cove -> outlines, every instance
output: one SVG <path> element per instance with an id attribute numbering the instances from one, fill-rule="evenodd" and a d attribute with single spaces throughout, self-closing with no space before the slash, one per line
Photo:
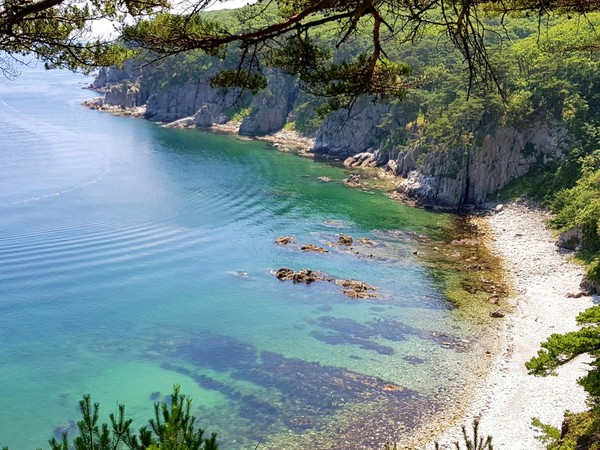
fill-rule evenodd
<path id="1" fill-rule="evenodd" d="M 389 439 L 407 443 L 412 433 L 451 406 L 462 393 L 480 349 L 477 337 L 483 327 L 456 314 L 429 270 L 415 255 L 424 239 L 438 238 L 449 225 L 450 216 L 409 208 L 392 201 L 382 193 L 356 191 L 343 186 L 344 170 L 267 148 L 264 143 L 192 130 L 169 130 L 141 120 L 112 117 L 79 106 L 93 94 L 80 88 L 90 81 L 69 73 L 28 69 L 15 81 L 0 80 L 0 362 L 0 398 L 5 409 L 0 424 L 0 444 L 16 449 L 38 448 L 63 431 L 74 431 L 80 394 L 91 393 L 93 401 L 99 401 L 104 418 L 123 402 L 138 428 L 151 417 L 153 401 L 162 400 L 177 382 L 191 399 L 202 428 L 217 432 L 223 449 L 291 449 L 347 449 L 378 448 Z M 378 300 L 349 300 L 332 283 L 294 284 L 277 280 L 271 273 L 281 267 L 317 269 L 338 278 L 360 279 L 378 288 Z M 372 239 L 377 245 L 335 246 L 339 233 Z M 327 254 L 304 253 L 297 246 L 307 242 L 329 249 Z M 283 235 L 295 236 L 295 243 L 279 247 L 273 241 Z"/>

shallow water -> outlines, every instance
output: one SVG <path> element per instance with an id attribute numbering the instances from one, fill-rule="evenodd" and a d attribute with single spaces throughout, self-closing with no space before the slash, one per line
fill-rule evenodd
<path id="1" fill-rule="evenodd" d="M 38 448 L 62 430 L 72 430 L 81 393 L 89 392 L 105 414 L 114 411 L 117 402 L 125 403 L 138 428 L 152 415 L 152 402 L 166 398 L 175 382 L 190 396 L 202 426 L 219 434 L 223 449 L 263 448 L 373 448 L 388 439 L 402 439 L 429 414 L 444 408 L 459 391 L 469 370 L 466 364 L 477 328 L 457 317 L 413 252 L 421 245 L 414 235 L 436 236 L 449 217 L 401 206 L 380 193 L 359 192 L 342 186 L 343 170 L 270 149 L 263 143 L 191 130 L 168 130 L 141 120 L 118 118 L 82 108 L 80 102 L 94 95 L 81 87 L 90 80 L 67 73 L 28 69 L 15 81 L 0 80 L 0 399 L 3 411 L 0 423 L 0 444 L 16 449 Z M 318 269 L 338 278 L 358 278 L 378 287 L 381 299 L 370 301 L 350 300 L 332 283 L 315 283 L 309 286 L 277 281 L 270 271 L 283 267 Z M 354 245 L 357 255 L 344 246 L 327 247 L 327 242 L 336 242 L 339 233 L 377 240 L 377 246 Z M 297 248 L 300 243 L 312 243 L 330 249 L 327 254 L 303 253 Z M 295 244 L 277 247 L 273 241 L 281 235 L 295 236 Z M 325 176 L 334 179 L 330 184 L 317 180 Z"/>

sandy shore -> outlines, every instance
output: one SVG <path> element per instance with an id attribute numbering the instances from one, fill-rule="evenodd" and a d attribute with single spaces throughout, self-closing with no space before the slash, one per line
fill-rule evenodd
<path id="1" fill-rule="evenodd" d="M 593 297 L 568 298 L 567 294 L 580 292 L 579 285 L 583 271 L 581 267 L 568 261 L 568 254 L 555 247 L 555 239 L 544 223 L 550 217 L 546 212 L 511 203 L 502 211 L 487 217 L 491 235 L 491 247 L 502 259 L 515 291 L 514 297 L 509 300 L 515 311 L 503 319 L 502 334 L 502 350 L 495 360 L 490 373 L 477 389 L 475 399 L 463 420 L 438 439 L 443 448 L 450 448 L 453 441 L 461 441 L 460 424 L 470 425 L 475 417 L 480 417 L 480 432 L 493 437 L 494 449 L 530 450 L 546 448 L 535 438 L 536 432 L 531 423 L 533 416 L 560 429 L 564 410 L 580 411 L 585 409 L 585 392 L 575 381 L 586 372 L 586 357 L 579 358 L 561 368 L 557 377 L 536 377 L 528 375 L 524 363 L 537 353 L 540 343 L 553 333 L 561 333 L 577 329 L 575 319 L 579 312 L 593 305 Z"/>

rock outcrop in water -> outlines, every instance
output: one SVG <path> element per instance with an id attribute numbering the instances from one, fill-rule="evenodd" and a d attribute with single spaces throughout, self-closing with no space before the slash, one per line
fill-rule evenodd
<path id="1" fill-rule="evenodd" d="M 491 131 L 480 134 L 469 147 L 463 145 L 433 144 L 424 138 L 393 141 L 396 132 L 407 127 L 408 115 L 403 114 L 402 107 L 382 101 L 376 103 L 366 98 L 360 98 L 351 111 L 341 110 L 326 115 L 314 135 L 315 143 L 312 152 L 318 156 L 344 160 L 348 167 L 380 167 L 389 175 L 398 177 L 398 196 L 422 206 L 436 206 L 455 207 L 466 204 L 480 204 L 493 192 L 503 187 L 512 180 L 527 173 L 533 166 L 546 164 L 561 158 L 568 143 L 568 135 L 558 123 L 537 122 L 517 127 L 488 127 Z M 145 118 L 157 121 L 172 122 L 186 117 L 178 126 L 208 127 L 227 122 L 233 108 L 241 93 L 234 89 L 218 89 L 210 87 L 208 78 L 213 73 L 209 71 L 198 80 L 155 86 L 136 71 L 118 71 L 102 70 L 92 87 L 106 92 L 103 103 L 128 108 L 145 105 Z M 250 100 L 248 110 L 239 127 L 239 134 L 250 136 L 262 136 L 282 129 L 306 104 L 299 105 L 299 88 L 296 79 L 272 71 L 268 76 L 268 87 Z M 360 182 L 351 185 L 360 187 Z"/>

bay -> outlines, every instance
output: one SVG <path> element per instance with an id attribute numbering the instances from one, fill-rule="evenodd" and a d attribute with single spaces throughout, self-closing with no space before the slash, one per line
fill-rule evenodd
<path id="1" fill-rule="evenodd" d="M 77 403 L 83 393 L 91 393 L 105 416 L 123 402 L 138 428 L 151 417 L 153 402 L 166 399 L 175 383 L 193 400 L 194 411 L 203 427 L 218 434 L 223 449 L 278 448 L 377 448 L 387 440 L 401 440 L 455 400 L 469 375 L 470 349 L 480 329 L 455 313 L 426 267 L 413 255 L 423 237 L 435 237 L 449 224 L 449 216 L 401 206 L 379 192 L 361 192 L 343 186 L 344 170 L 269 148 L 264 143 L 192 130 L 171 130 L 140 120 L 115 117 L 82 108 L 80 103 L 94 94 L 81 88 L 91 80 L 69 73 L 27 67 L 16 81 L 0 80 L 0 214 L 0 444 L 16 449 L 38 448 L 63 431 L 73 433 L 78 414 Z M 295 284 L 277 281 L 272 272 L 281 267 L 318 269 L 337 278 L 360 279 L 378 287 L 379 299 L 357 300 L 346 297 L 334 283 Z M 334 244 L 341 233 L 375 240 L 376 246 L 357 243 L 352 249 Z M 301 252 L 298 245 L 310 242 L 330 250 L 324 254 Z M 273 242 L 281 235 L 294 236 L 294 243 L 280 247 Z"/>

